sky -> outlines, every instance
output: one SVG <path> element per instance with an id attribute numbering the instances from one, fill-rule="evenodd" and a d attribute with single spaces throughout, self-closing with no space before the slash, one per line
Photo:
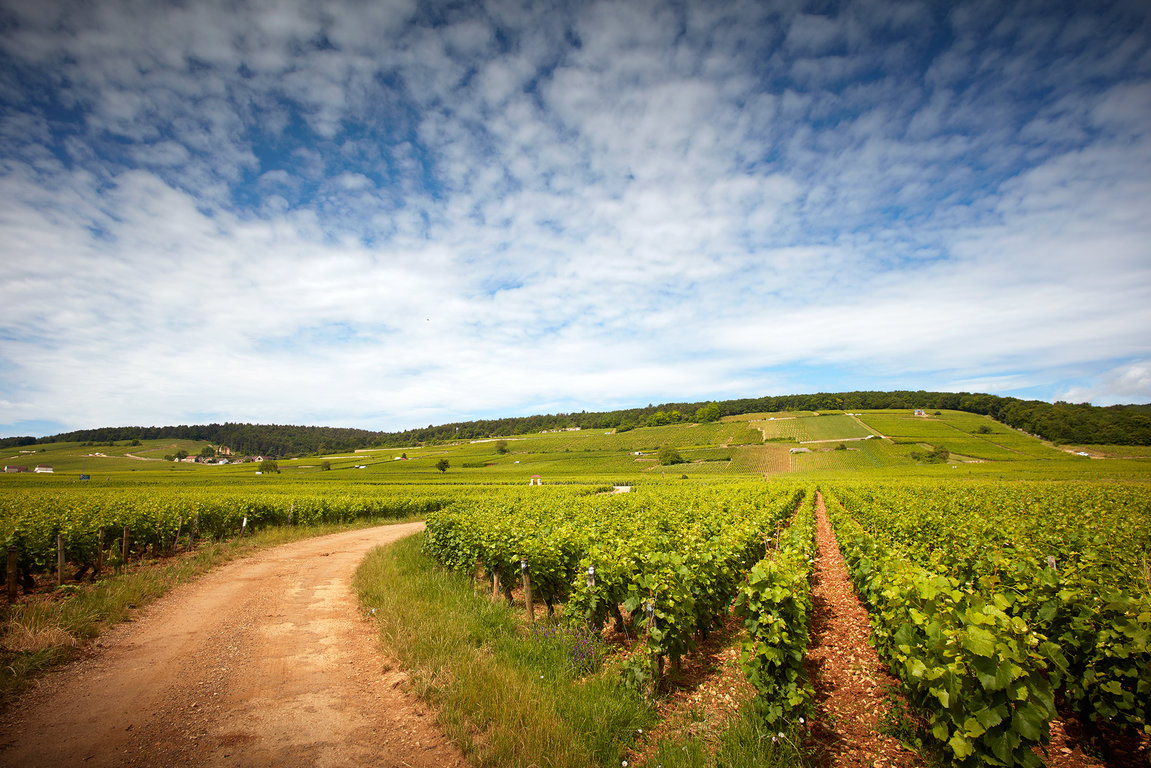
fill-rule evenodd
<path id="1" fill-rule="evenodd" d="M 1151 402 L 1151 2 L 968 1 L 963 2 L 773 0 L 660 2 L 204 0 L 0 0 L 0 435 L 42 435 L 89 427 L 237 422 L 346 426 L 389 431 L 462 420 L 824 391 L 924 389 L 1106 404 Z"/>

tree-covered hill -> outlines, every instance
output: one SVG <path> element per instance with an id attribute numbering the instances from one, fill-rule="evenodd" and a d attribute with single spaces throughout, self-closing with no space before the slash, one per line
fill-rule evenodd
<path id="1" fill-rule="evenodd" d="M 544 430 L 568 428 L 619 430 L 684 421 L 700 421 L 747 413 L 808 410 L 951 409 L 989 416 L 1005 424 L 1059 443 L 1137 445 L 1151 445 L 1151 405 L 1130 405 L 1103 407 L 1062 402 L 1028 401 L 985 394 L 897 391 L 889 392 L 858 392 L 773 396 L 722 401 L 713 404 L 701 402 L 670 403 L 606 412 L 562 413 L 461 422 L 395 432 L 381 432 L 349 428 L 229 423 L 156 427 L 114 427 L 74 431 L 43 438 L 15 437 L 0 440 L 0 447 L 67 441 L 102 443 L 121 440 L 166 438 L 205 440 L 240 453 L 269 455 L 280 457 L 424 443 L 532 433 Z"/>

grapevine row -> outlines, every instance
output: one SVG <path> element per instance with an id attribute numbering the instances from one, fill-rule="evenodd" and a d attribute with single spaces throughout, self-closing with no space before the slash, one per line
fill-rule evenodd
<path id="1" fill-rule="evenodd" d="M 79 567 L 94 567 L 101 547 L 107 552 L 127 528 L 131 545 L 138 551 L 151 547 L 155 552 L 172 548 L 178 535 L 220 539 L 237 534 L 243 528 L 250 532 L 269 525 L 309 525 L 346 522 L 358 519 L 395 519 L 413 515 L 421 515 L 450 503 L 458 496 L 441 492 L 375 491 L 367 493 L 275 493 L 213 489 L 58 489 L 50 490 L 14 490 L 0 497 L 0 545 L 16 548 L 22 573 L 47 572 L 56 562 L 57 535 L 62 538 L 67 561 Z"/>
<path id="2" fill-rule="evenodd" d="M 600 627 L 611 618 L 620 632 L 632 627 L 646 635 L 649 649 L 661 665 L 665 657 L 676 663 L 727 609 L 750 566 L 762 558 L 804 493 L 799 488 L 767 489 L 761 485 L 731 485 L 718 489 L 642 488 L 630 494 L 607 495 L 545 494 L 498 495 L 458 505 L 428 517 L 426 545 L 429 552 L 445 564 L 469 575 L 479 570 L 500 580 L 509 598 L 512 581 L 522 570 L 528 572 L 534 591 L 550 608 L 563 603 L 566 614 Z"/>
<path id="3" fill-rule="evenodd" d="M 812 607 L 811 581 L 816 547 L 814 536 L 816 494 L 809 492 L 788 528 L 781 534 L 777 547 L 770 550 L 764 558 L 753 566 L 737 597 L 736 610 L 743 619 L 747 635 L 743 642 L 742 657 L 744 670 L 757 693 L 755 705 L 762 720 L 773 731 L 781 729 L 809 712 L 814 691 L 804 675 L 803 664 L 809 641 L 809 620 Z"/>
<path id="4" fill-rule="evenodd" d="M 1089 723 L 1096 718 L 1147 730 L 1151 693 L 1151 603 L 1137 566 L 1144 554 L 1149 516 L 1146 499 L 1137 489 L 1077 485 L 984 483 L 960 486 L 868 485 L 836 486 L 831 493 L 839 502 L 828 505 L 855 585 L 873 617 L 873 641 L 927 717 L 930 733 L 957 764 L 1039 765 L 1033 746 L 1046 742 L 1056 691 Z"/>

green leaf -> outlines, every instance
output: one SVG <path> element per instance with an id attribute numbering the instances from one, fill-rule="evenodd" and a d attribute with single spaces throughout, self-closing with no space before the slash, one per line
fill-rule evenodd
<path id="1" fill-rule="evenodd" d="M 977 738 L 985 733 L 986 729 L 976 717 L 969 717 L 964 721 L 963 730 L 965 736 L 972 738 Z"/>
<path id="2" fill-rule="evenodd" d="M 961 734 L 955 733 L 947 743 L 958 758 L 962 759 L 970 756 L 973 752 L 973 748 L 971 742 Z"/>
<path id="3" fill-rule="evenodd" d="M 1000 712 L 998 708 L 985 707 L 975 713 L 975 717 L 984 728 L 987 729 L 997 726 L 1003 721 L 1004 717 Z"/>
<path id="4" fill-rule="evenodd" d="M 977 626 L 972 625 L 968 627 L 967 635 L 963 643 L 963 647 L 975 655 L 982 657 L 992 657 L 996 655 L 995 638 L 991 633 Z"/>
<path id="5" fill-rule="evenodd" d="M 1025 739 L 1032 742 L 1039 742 L 1042 736 L 1046 720 L 1036 707 L 1028 705 L 1019 705 L 1012 716 L 1012 729 Z"/>

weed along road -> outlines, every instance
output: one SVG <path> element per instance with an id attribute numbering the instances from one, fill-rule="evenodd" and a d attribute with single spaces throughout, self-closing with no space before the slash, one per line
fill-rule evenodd
<path id="1" fill-rule="evenodd" d="M 86 657 L 46 676 L 11 707 L 0 727 L 0 766 L 451 766 L 464 764 L 456 749 L 442 736 L 421 704 L 401 689 L 399 673 L 387 673 L 372 624 L 362 618 L 349 583 L 356 566 L 370 549 L 419 531 L 422 522 L 351 531 L 288 544 L 223 566 L 193 583 L 177 587 L 136 619 L 108 631 Z"/>

